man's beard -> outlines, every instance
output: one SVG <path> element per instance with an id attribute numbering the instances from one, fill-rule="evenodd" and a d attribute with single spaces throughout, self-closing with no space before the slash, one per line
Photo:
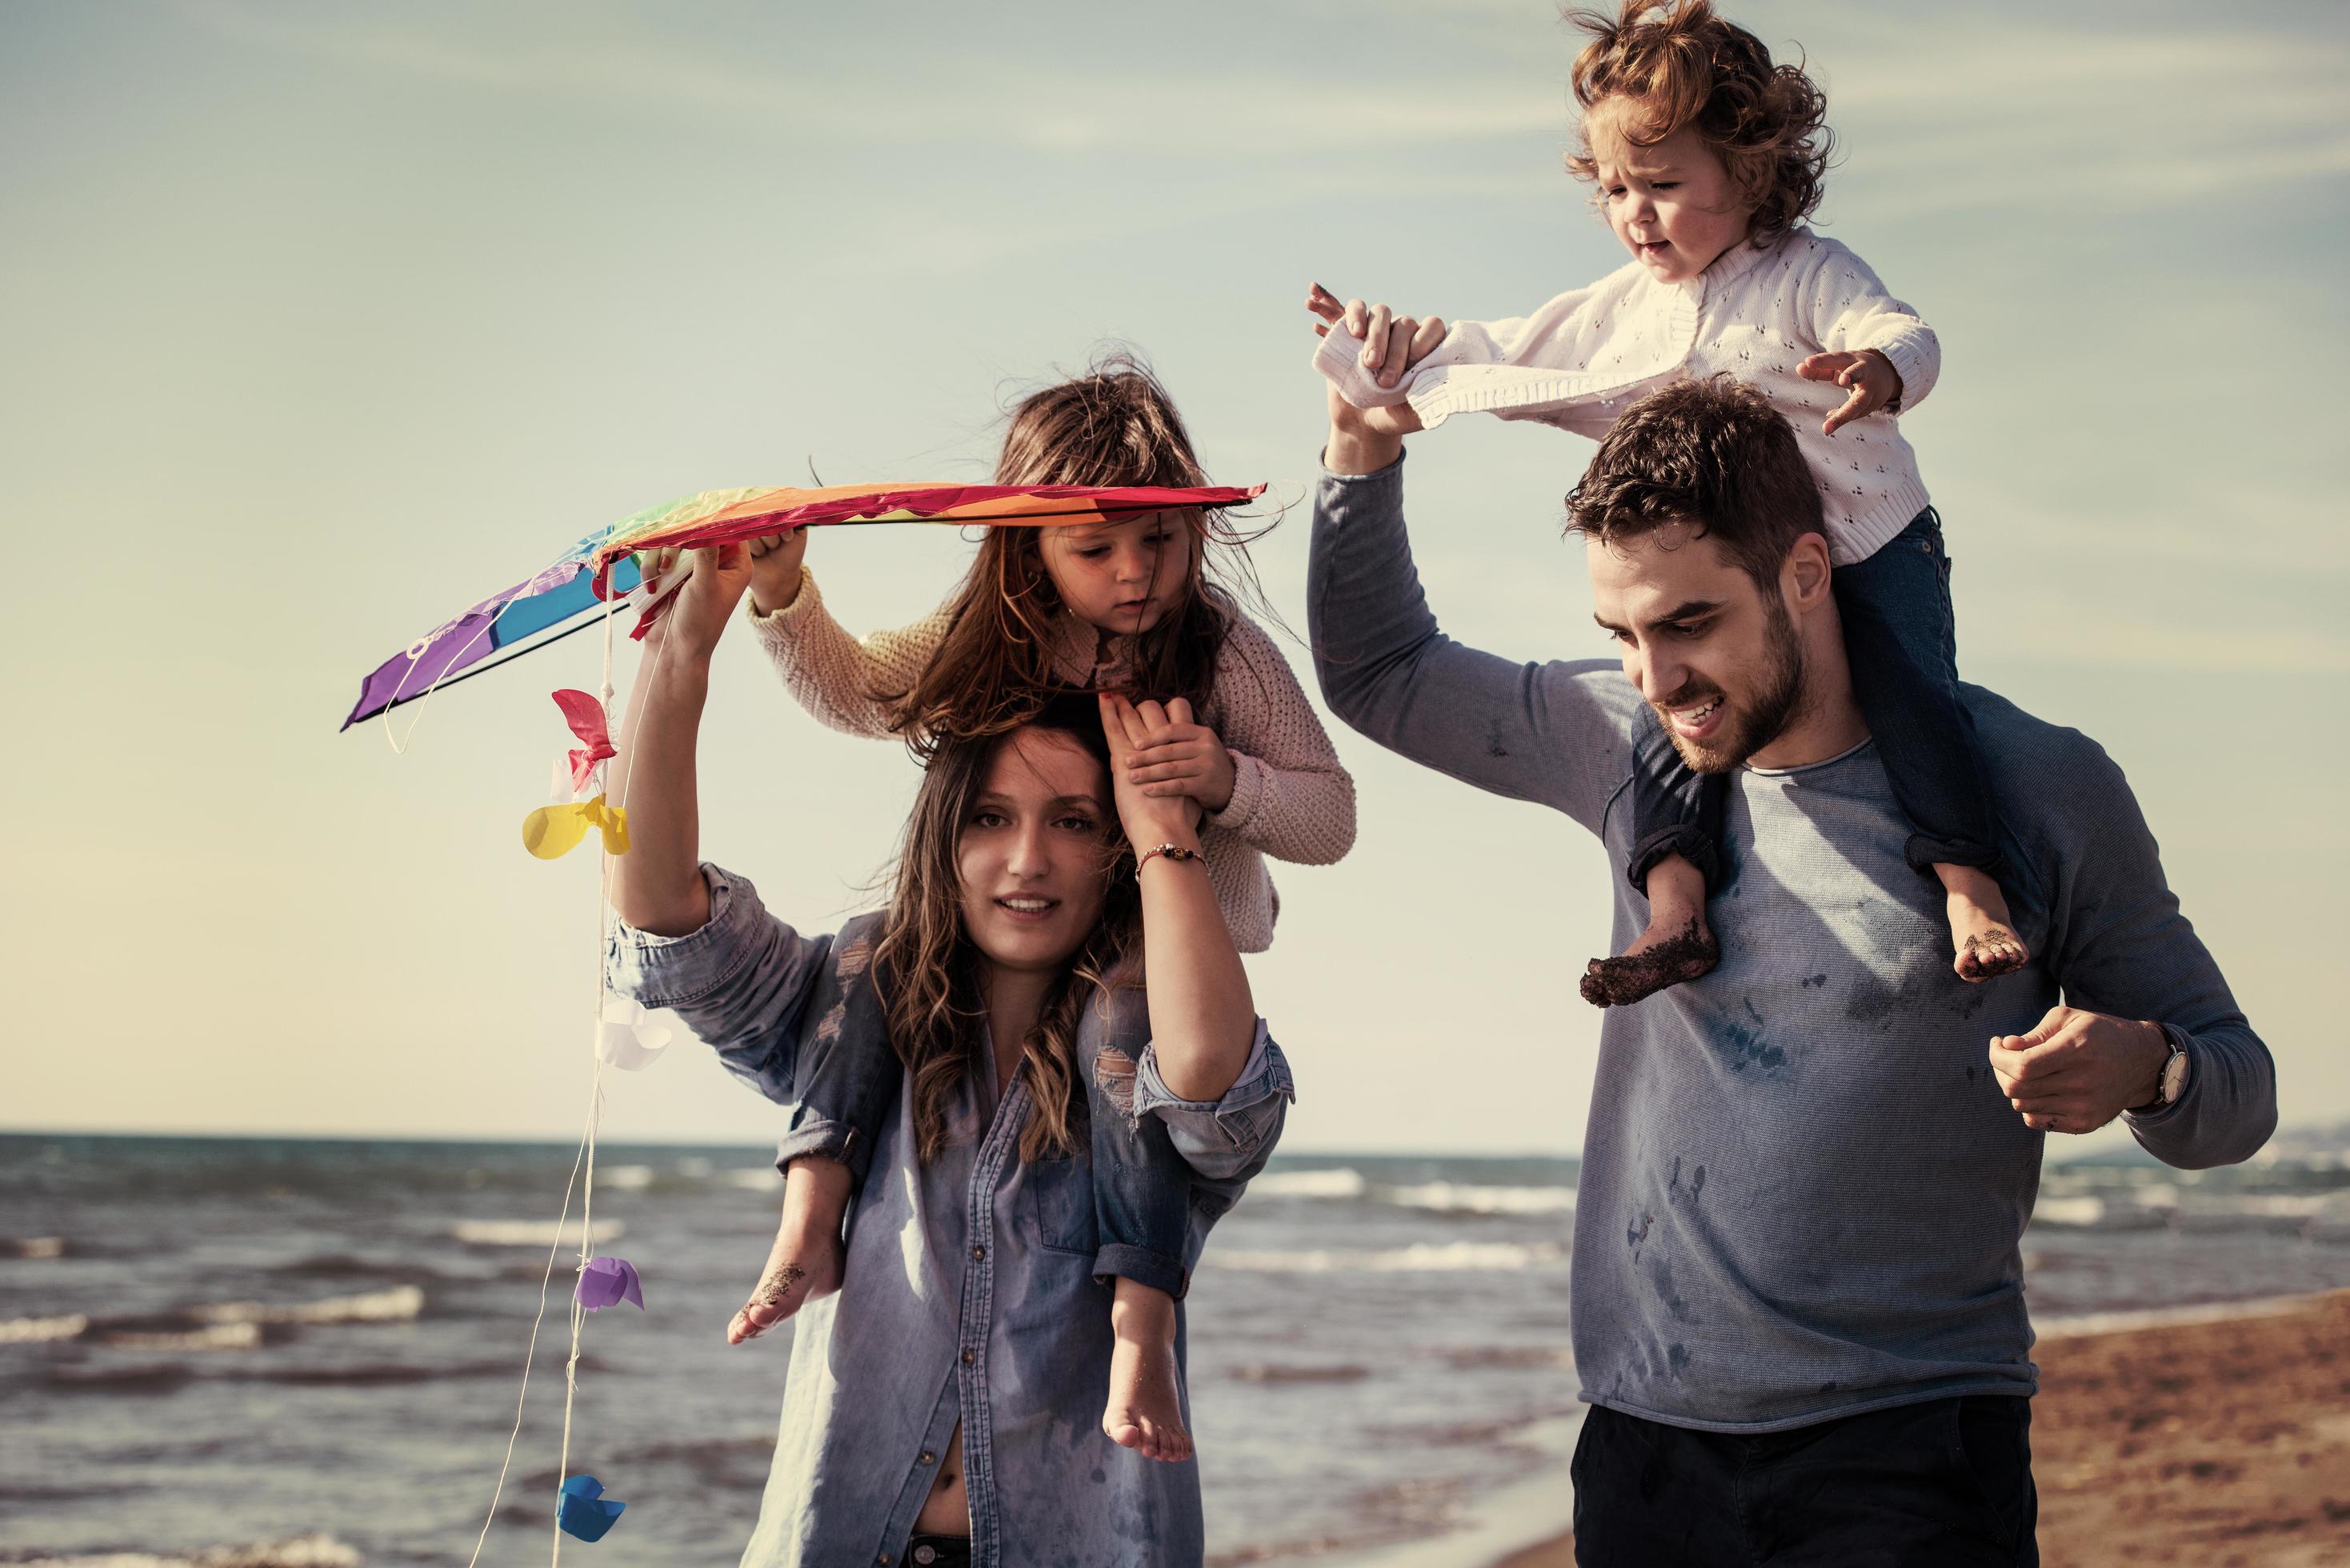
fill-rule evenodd
<path id="1" fill-rule="evenodd" d="M 1804 661 L 1801 643 L 1784 605 L 1773 599 L 1768 604 L 1764 647 L 1752 699 L 1733 707 L 1722 735 L 1710 742 L 1693 742 L 1683 737 L 1672 724 L 1668 710 L 1690 707 L 1711 696 L 1727 701 L 1727 694 L 1710 683 L 1691 683 L 1654 706 L 1674 749 L 1693 771 L 1702 774 L 1724 774 L 1742 764 L 1752 754 L 1773 742 L 1802 715 L 1805 699 Z"/>

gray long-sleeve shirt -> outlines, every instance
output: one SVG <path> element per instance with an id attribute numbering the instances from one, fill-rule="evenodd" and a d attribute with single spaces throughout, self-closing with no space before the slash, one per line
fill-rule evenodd
<path id="1" fill-rule="evenodd" d="M 1606 1015 L 1584 1150 L 1570 1281 L 1574 1348 L 1585 1399 L 1685 1428 L 1764 1431 L 1952 1394 L 2033 1392 L 2020 1241 L 2036 1195 L 2044 1136 L 2025 1127 L 1990 1074 L 1988 1039 L 2030 1030 L 2054 1002 L 2160 1023 L 2191 1054 L 2191 1081 L 2178 1104 L 2126 1121 L 2142 1147 L 2175 1167 L 2201 1168 L 2246 1159 L 2275 1124 L 2273 1064 L 2167 886 L 2150 834 L 2121 773 L 2094 742 L 1970 686 L 1964 693 L 2002 808 L 2011 907 L 2035 958 L 2026 970 L 1976 986 L 1952 974 L 1940 888 L 1903 859 L 1908 831 L 1872 744 L 1807 767 L 1732 773 L 1725 833 L 1727 878 L 1708 910 L 1726 956 L 1711 974 Z M 1613 661 L 1508 662 L 1442 635 L 1419 586 L 1404 526 L 1401 461 L 1370 476 L 1324 475 L 1315 502 L 1308 589 L 1317 672 L 1332 711 L 1380 744 L 1489 792 L 1554 806 L 1598 836 L 1619 863 L 1629 844 L 1631 732 L 1640 698 Z M 1645 902 L 1617 877 L 1614 929 L 1620 945 L 1645 926 Z"/>

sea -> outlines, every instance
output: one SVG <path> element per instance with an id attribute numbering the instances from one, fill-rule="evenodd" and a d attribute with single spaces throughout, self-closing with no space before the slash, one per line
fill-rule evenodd
<path id="1" fill-rule="evenodd" d="M 575 1148 L 551 1145 L 0 1135 L 0 1562 L 111 1568 L 395 1568 L 535 1563 L 552 1555 L 577 1218 L 555 1266 L 525 1399 L 522 1378 Z M 1567 1521 L 1565 1459 L 1579 1417 L 1565 1296 L 1578 1166 L 1571 1158 L 1280 1157 L 1217 1231 L 1190 1297 L 1191 1390 L 1213 1564 L 1477 1564 Z M 786 1358 L 781 1335 L 729 1348 L 722 1332 L 755 1278 L 772 1235 L 780 1181 L 759 1147 L 602 1147 L 592 1206 L 598 1246 L 639 1270 L 645 1302 L 588 1317 L 570 1416 L 571 1471 L 596 1474 L 628 1508 L 611 1534 L 571 1558 L 611 1568 L 718 1568 L 737 1562 L 767 1472 Z M 2251 1164 L 2195 1174 L 2126 1156 L 2050 1165 L 2025 1245 L 2029 1299 L 2043 1334 L 2212 1303 L 2350 1287 L 2350 1127 L 2282 1134 Z M 520 1430 L 494 1519 L 491 1501 L 520 1408 Z"/>

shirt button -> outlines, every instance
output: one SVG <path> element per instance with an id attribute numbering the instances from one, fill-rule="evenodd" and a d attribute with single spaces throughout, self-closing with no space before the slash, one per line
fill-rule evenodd
<path id="1" fill-rule="evenodd" d="M 961 1355 L 962 1363 L 967 1366 L 974 1364 L 976 1358 L 974 1353 L 970 1350 L 964 1350 Z"/>
<path id="2" fill-rule="evenodd" d="M 972 1256 L 974 1260 L 983 1260 L 986 1254 L 986 1248 L 983 1245 L 975 1245 L 972 1249 Z"/>
<path id="3" fill-rule="evenodd" d="M 890 1553 L 885 1552 L 879 1554 L 877 1558 L 877 1563 L 882 1568 L 886 1568 L 892 1563 L 892 1557 Z"/>
<path id="4" fill-rule="evenodd" d="M 935 1456 L 931 1451 L 924 1450 L 919 1457 L 918 1462 L 922 1465 L 927 1466 L 935 1462 Z"/>

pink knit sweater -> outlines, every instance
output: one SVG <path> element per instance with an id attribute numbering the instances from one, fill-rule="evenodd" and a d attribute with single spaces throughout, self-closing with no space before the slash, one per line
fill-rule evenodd
<path id="1" fill-rule="evenodd" d="M 1241 952 L 1259 952 L 1270 948 L 1280 902 L 1263 857 L 1312 865 L 1335 863 L 1350 849 L 1356 832 L 1355 786 L 1286 660 L 1262 628 L 1240 615 L 1226 636 L 1202 722 L 1214 730 L 1233 758 L 1236 777 L 1231 800 L 1202 823 L 1201 850 L 1221 909 Z M 886 703 L 871 695 L 906 691 L 932 659 L 949 626 L 943 608 L 904 628 L 853 637 L 827 610 L 813 576 L 805 569 L 794 600 L 763 617 L 746 596 L 746 615 L 789 691 L 816 720 L 845 733 L 889 738 Z M 1115 637 L 1097 662 L 1095 628 L 1070 616 L 1054 658 L 1055 674 L 1074 687 L 1115 685 L 1125 665 L 1128 639 Z"/>

